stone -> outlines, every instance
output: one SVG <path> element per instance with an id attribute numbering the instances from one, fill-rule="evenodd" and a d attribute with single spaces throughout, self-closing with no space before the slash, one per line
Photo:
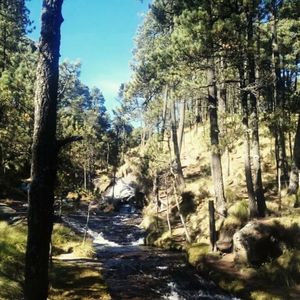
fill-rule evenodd
<path id="1" fill-rule="evenodd" d="M 17 211 L 5 205 L 2 205 L 1 203 L 0 208 L 0 217 L 3 218 L 9 217 L 15 215 L 16 212 Z"/>
<path id="2" fill-rule="evenodd" d="M 224 253 L 230 253 L 232 250 L 233 243 L 232 240 L 224 241 L 219 241 L 219 239 L 216 243 L 216 246 L 218 250 Z"/>
<path id="3" fill-rule="evenodd" d="M 275 238 L 276 234 L 271 226 L 261 223 L 257 221 L 247 223 L 244 227 L 234 234 L 233 239 L 233 250 L 236 263 L 240 263 L 253 265 L 257 266 L 271 259 L 274 259 L 280 256 L 282 252 L 279 241 Z"/>

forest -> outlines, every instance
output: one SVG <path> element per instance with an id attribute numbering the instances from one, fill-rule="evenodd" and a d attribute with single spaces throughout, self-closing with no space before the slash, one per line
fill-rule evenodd
<path id="1" fill-rule="evenodd" d="M 101 88 L 87 86 L 81 80 L 81 64 L 76 61 L 60 61 L 60 49 L 63 0 L 43 0 L 40 42 L 32 41 L 27 35 L 35 28 L 25 0 L 0 0 L 0 277 L 0 299 L 222 299 L 258 299 L 300 299 L 300 217 L 299 181 L 300 163 L 300 0 L 152 0 L 135 37 L 131 63 L 131 80 L 120 83 L 117 108 L 108 112 Z M 201 291 L 197 280 L 199 276 L 207 281 Z M 170 278 L 164 287 L 162 282 L 173 273 L 180 274 Z M 143 240 L 142 244 L 135 244 L 134 238 Z M 215 283 L 214 289 L 207 284 L 211 280 Z M 159 267 L 167 261 L 169 267 Z M 136 256 L 136 266 L 131 260 Z"/>

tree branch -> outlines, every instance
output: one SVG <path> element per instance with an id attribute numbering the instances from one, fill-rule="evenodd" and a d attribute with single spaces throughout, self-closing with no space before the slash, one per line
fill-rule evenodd
<path id="1" fill-rule="evenodd" d="M 83 140 L 83 137 L 81 136 L 69 136 L 71 137 L 67 137 L 63 139 L 57 141 L 57 149 L 59 150 L 63 147 L 64 147 L 69 144 L 74 142 Z"/>

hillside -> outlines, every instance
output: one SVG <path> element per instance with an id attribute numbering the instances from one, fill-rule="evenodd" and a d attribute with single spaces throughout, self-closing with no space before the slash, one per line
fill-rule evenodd
<path id="1" fill-rule="evenodd" d="M 222 157 L 225 193 L 227 201 L 228 215 L 225 219 L 216 212 L 217 250 L 213 252 L 210 246 L 208 204 L 209 200 L 214 200 L 214 194 L 210 170 L 210 155 L 208 139 L 208 130 L 204 125 L 197 128 L 185 130 L 181 156 L 185 182 L 185 187 L 181 198 L 179 195 L 180 211 L 186 223 L 186 227 L 192 243 L 187 242 L 187 237 L 176 206 L 176 198 L 169 168 L 170 159 L 154 140 L 149 140 L 145 146 L 130 151 L 123 165 L 120 169 L 119 176 L 127 174 L 136 178 L 141 190 L 145 191 L 147 203 L 143 211 L 143 221 L 141 225 L 148 230 L 147 243 L 168 249 L 181 249 L 187 252 L 189 261 L 202 273 L 217 281 L 221 287 L 246 299 L 288 299 L 285 295 L 293 299 L 299 298 L 300 268 L 300 252 L 299 227 L 300 221 L 299 208 L 294 208 L 295 196 L 288 196 L 286 188 L 281 191 L 281 201 L 277 193 L 276 170 L 276 163 L 274 150 L 269 148 L 273 142 L 267 128 L 263 127 L 261 138 L 262 171 L 267 209 L 266 217 L 249 221 L 248 213 L 248 198 L 244 174 L 243 141 L 241 135 L 235 135 L 236 139 L 232 141 L 229 154 L 226 150 Z M 257 263 L 253 263 L 251 259 L 243 261 L 236 256 L 240 255 L 233 242 L 233 235 L 247 224 L 255 224 L 260 227 L 264 226 L 275 241 L 274 245 L 279 245 L 279 253 L 266 253 L 262 248 L 256 257 L 263 256 Z M 161 168 L 159 174 L 157 193 L 153 187 L 158 167 Z M 258 233 L 264 238 L 265 229 Z M 155 156 L 160 158 L 160 162 L 153 160 Z"/>

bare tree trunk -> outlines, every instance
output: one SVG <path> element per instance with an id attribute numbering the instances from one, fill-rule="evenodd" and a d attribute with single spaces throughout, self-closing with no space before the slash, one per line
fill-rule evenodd
<path id="1" fill-rule="evenodd" d="M 254 189 L 253 185 L 251 165 L 251 156 L 249 128 L 249 118 L 247 93 L 243 90 L 245 87 L 244 69 L 240 68 L 239 73 L 240 73 L 241 89 L 241 100 L 243 117 L 242 119 L 244 134 L 244 163 L 246 182 L 248 196 L 249 206 L 249 217 L 252 218 L 258 216 L 257 206 L 256 202 Z"/>
<path id="2" fill-rule="evenodd" d="M 83 187 L 86 191 L 87 187 L 87 164 L 85 159 L 83 169 L 83 180 L 84 178 L 83 182 L 84 180 L 83 184 Z"/>
<path id="3" fill-rule="evenodd" d="M 252 131 L 252 141 L 253 161 L 252 159 L 253 167 L 253 180 L 254 188 L 259 216 L 263 217 L 265 214 L 266 207 L 262 181 L 261 162 L 260 150 L 259 141 L 259 122 L 257 106 L 257 98 L 253 89 L 250 93 L 250 99 L 251 125 L 250 127 Z M 253 7 L 253 3 L 251 2 L 248 14 L 247 15 L 247 36 L 248 48 L 247 52 L 248 70 L 248 78 L 249 86 L 254 89 L 256 82 L 255 77 L 255 59 L 253 51 L 254 47 L 253 46 L 254 41 L 253 32 L 253 20 L 254 14 Z"/>
<path id="4" fill-rule="evenodd" d="M 106 167 L 107 173 L 109 169 L 109 165 L 110 153 L 110 145 L 108 141 L 107 143 L 107 149 L 106 162 L 107 166 Z"/>
<path id="5" fill-rule="evenodd" d="M 167 209 L 167 222 L 170 235 L 172 235 L 172 230 L 170 218 L 170 206 L 169 195 L 168 191 L 167 176 L 165 176 L 165 181 L 166 193 Z"/>
<path id="6" fill-rule="evenodd" d="M 196 133 L 198 130 L 198 125 L 202 123 L 201 108 L 201 103 L 200 98 L 198 98 L 194 101 L 196 102 L 195 105 L 195 116 L 196 116 L 195 121 Z"/>
<path id="7" fill-rule="evenodd" d="M 219 91 L 219 98 L 218 100 L 219 110 L 221 114 L 225 114 L 227 111 L 227 90 L 225 81 L 224 70 L 225 72 L 224 58 L 222 57 L 220 58 L 221 76 L 221 81 Z"/>
<path id="8" fill-rule="evenodd" d="M 179 152 L 181 153 L 183 141 L 184 133 L 185 114 L 186 108 L 186 103 L 184 99 L 180 104 L 179 119 L 178 133 L 179 147 Z"/>
<path id="9" fill-rule="evenodd" d="M 48 268 L 50 244 L 53 225 L 53 218 L 54 188 L 56 177 L 56 170 L 58 146 L 56 139 L 57 97 L 59 71 L 60 27 L 63 21 L 61 11 L 63 0 L 44 0 L 43 2 L 41 35 L 39 47 L 39 60 L 37 68 L 37 77 L 35 97 L 35 115 L 34 132 L 32 150 L 32 167 L 31 171 L 32 181 L 29 194 L 28 231 L 26 254 L 25 279 L 25 299 L 30 300 L 46 300 L 48 293 Z"/>
<path id="10" fill-rule="evenodd" d="M 213 30 L 213 15 L 211 3 L 208 5 L 209 27 L 210 32 L 208 34 L 207 45 L 211 53 L 207 60 L 207 71 L 206 69 L 208 92 L 208 105 L 209 109 L 210 129 L 211 151 L 211 164 L 212 176 L 215 194 L 216 202 L 216 209 L 218 213 L 226 217 L 227 213 L 226 204 L 226 200 L 224 192 L 223 174 L 222 171 L 221 156 L 219 146 L 219 137 L 218 114 L 217 87 L 216 82 L 215 61 L 214 54 L 214 43 L 211 31 Z"/>
<path id="11" fill-rule="evenodd" d="M 214 63 L 214 59 L 209 57 L 208 62 L 207 74 L 208 94 L 209 111 L 210 121 L 210 137 L 212 150 L 211 151 L 211 168 L 215 194 L 216 200 L 216 210 L 222 215 L 226 216 L 227 213 L 226 208 L 226 201 L 224 193 L 223 175 L 222 170 L 221 160 L 221 156 L 219 148 L 219 129 L 218 124 L 217 101 L 217 96 L 215 78 Z"/>
<path id="12" fill-rule="evenodd" d="M 279 194 L 281 190 L 282 180 L 286 184 L 288 177 L 288 164 L 287 160 L 284 130 L 283 126 L 285 117 L 284 114 L 284 87 L 283 80 L 281 77 L 280 62 L 280 58 L 278 42 L 277 37 L 277 12 L 276 1 L 272 0 L 271 5 L 271 10 L 272 20 L 271 24 L 272 42 L 272 72 L 273 98 L 273 102 L 275 106 L 275 110 L 279 114 L 275 133 L 277 142 L 277 154 L 278 162 L 277 160 L 278 169 L 277 173 L 278 177 L 278 188 Z"/>
<path id="13" fill-rule="evenodd" d="M 294 143 L 293 156 L 292 168 L 290 176 L 288 192 L 289 194 L 293 194 L 297 195 L 298 190 L 299 186 L 299 180 L 300 160 L 300 113 L 298 117 L 298 122 L 296 134 Z M 295 206 L 297 207 L 300 203 L 298 203 L 298 199 L 296 199 Z"/>
<path id="14" fill-rule="evenodd" d="M 162 121 L 161 137 L 162 143 L 164 140 L 165 131 L 166 125 L 167 112 L 168 100 L 168 87 L 166 84 L 165 91 L 163 106 L 163 110 Z"/>
<path id="15" fill-rule="evenodd" d="M 184 180 L 181 162 L 177 135 L 176 116 L 175 105 L 175 101 L 173 101 L 171 105 L 171 123 L 172 141 L 174 154 L 175 158 L 172 164 L 171 168 L 172 166 L 173 171 L 176 175 L 176 180 L 177 186 L 179 190 L 183 190 L 185 183 L 184 185 Z"/>
<path id="16" fill-rule="evenodd" d="M 215 251 L 216 249 L 216 236 L 215 219 L 215 214 L 214 203 L 211 199 L 208 203 L 209 217 L 209 230 L 210 240 L 212 251 Z"/>

